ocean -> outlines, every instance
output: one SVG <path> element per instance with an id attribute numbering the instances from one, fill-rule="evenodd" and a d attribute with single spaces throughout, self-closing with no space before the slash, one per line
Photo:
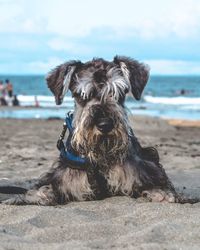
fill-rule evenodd
<path id="1" fill-rule="evenodd" d="M 151 76 L 151 77 L 145 89 L 141 100 L 137 101 L 130 97 L 126 98 L 126 106 L 128 112 L 134 115 L 145 115 L 170 119 L 200 120 L 200 76 Z M 73 100 L 70 95 L 70 93 L 67 94 L 62 105 L 58 106 L 55 105 L 54 98 L 47 86 L 45 82 L 45 76 L 41 75 L 26 75 L 22 76 L 4 75 L 0 75 L 0 80 L 10 79 L 14 87 L 14 93 L 17 94 L 21 107 L 27 106 L 27 109 L 8 109 L 1 107 L 0 112 L 0 118 L 64 118 L 67 111 L 73 110 Z M 35 95 L 42 109 L 31 108 L 35 105 Z"/>

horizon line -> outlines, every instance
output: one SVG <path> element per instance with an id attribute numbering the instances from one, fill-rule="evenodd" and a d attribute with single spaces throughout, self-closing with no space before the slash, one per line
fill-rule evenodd
<path id="1" fill-rule="evenodd" d="M 168 76 L 168 77 L 170 76 L 177 77 L 175 76 L 180 77 L 182 76 L 187 77 L 185 76 L 197 77 L 199 76 L 200 78 L 200 72 L 197 74 L 192 73 L 190 74 L 191 73 L 185 74 L 172 74 L 174 73 L 168 74 L 161 74 L 155 73 L 157 74 L 153 73 L 149 75 L 151 76 L 149 78 L 153 76 L 154 77 L 164 77 Z M 44 76 L 48 74 L 49 73 L 1 73 L 0 71 L 0 76 Z"/>

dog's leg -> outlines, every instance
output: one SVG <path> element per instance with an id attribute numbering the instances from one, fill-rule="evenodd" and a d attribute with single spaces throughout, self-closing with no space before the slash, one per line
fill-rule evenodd
<path id="1" fill-rule="evenodd" d="M 132 165 L 135 171 L 134 170 L 136 177 L 137 175 L 137 182 L 139 183 L 136 188 L 136 189 L 140 190 L 140 195 L 150 201 L 161 202 L 176 202 L 178 201 L 177 196 L 177 194 L 174 187 L 170 181 L 164 169 L 161 164 L 150 161 L 138 159 L 134 160 L 133 162 L 132 160 Z"/>
<path id="2" fill-rule="evenodd" d="M 11 204 L 22 205 L 29 205 L 33 204 L 40 205 L 48 205 L 65 204 L 71 201 L 79 201 L 90 200 L 94 198 L 93 190 L 88 180 L 88 177 L 86 171 L 71 168 L 67 167 L 65 162 L 60 159 L 57 160 L 53 166 L 51 170 L 40 178 L 34 189 L 29 190 L 28 192 L 23 195 L 19 195 L 15 197 L 1 202 L 4 204 L 13 205 Z"/>
<path id="3" fill-rule="evenodd" d="M 31 189 L 33 190 L 29 190 L 26 194 L 18 195 L 17 197 L 11 198 L 7 200 L 1 202 L 1 203 L 9 205 L 35 205 L 33 204 L 40 205 L 54 205 L 56 204 L 55 200 L 55 196 L 51 185 L 41 186 L 38 190 Z"/>

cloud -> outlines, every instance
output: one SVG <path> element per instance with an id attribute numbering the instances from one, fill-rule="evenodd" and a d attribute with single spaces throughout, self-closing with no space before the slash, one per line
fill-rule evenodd
<path id="1" fill-rule="evenodd" d="M 99 1 L 89 0 L 33 0 L 0 0 L 0 7 L 1 11 L 0 20 L 0 31 L 1 39 L 0 44 L 1 66 L 0 70 L 10 72 L 46 72 L 54 65 L 70 59 L 79 59 L 83 61 L 88 60 L 95 56 L 103 57 L 107 59 L 112 59 L 114 55 L 118 54 L 131 56 L 142 61 L 145 57 L 152 67 L 152 72 L 156 74 L 167 74 L 196 73 L 200 71 L 197 61 L 200 60 L 199 48 L 200 32 L 200 1 L 194 0 L 170 0 L 166 1 L 154 0 L 126 0 L 122 1 L 110 0 L 103 0 Z"/>
<path id="2" fill-rule="evenodd" d="M 110 0 L 102 0 L 98 2 L 91 0 L 75 0 L 71 1 L 61 0 L 39 0 L 31 1 L 19 0 L 17 1 L 6 1 L 0 2 L 1 7 L 0 24 L 0 31 L 9 32 L 21 32 L 47 34 L 49 33 L 67 37 L 85 37 L 92 33 L 93 30 L 103 27 L 108 28 L 113 31 L 111 36 L 124 38 L 129 37 L 140 37 L 144 39 L 153 39 L 175 35 L 176 36 L 190 39 L 200 35 L 200 2 L 195 0 L 175 0 L 162 1 L 154 0 L 150 1 L 146 0 L 126 0 L 122 1 Z"/>
<path id="3" fill-rule="evenodd" d="M 91 0 L 79 1 L 81 0 L 67 1 L 64 0 L 54 1 L 49 0 L 48 3 L 48 7 L 43 10 L 48 22 L 47 31 L 70 37 L 77 37 L 86 36 L 92 32 L 92 30 L 102 27 L 107 27 L 113 30 L 113 36 L 123 35 L 120 37 L 138 36 L 146 39 L 150 39 L 160 37 L 165 37 L 173 35 L 180 37 L 189 37 L 199 35 L 200 19 L 200 3 L 195 0 L 175 0 L 162 1 L 154 0 L 150 1 L 144 0 L 137 1 L 129 0 L 120 1 L 110 0 L 102 0 L 98 2 Z"/>
<path id="4" fill-rule="evenodd" d="M 60 37 L 58 38 L 54 38 L 49 40 L 48 42 L 48 46 L 52 49 L 57 51 L 61 51 L 70 52 L 70 54 L 82 56 L 80 55 L 87 55 L 87 54 L 92 52 L 92 49 L 88 46 L 87 45 L 75 42 L 69 41 L 65 38 L 60 38 Z"/>
<path id="5" fill-rule="evenodd" d="M 158 75 L 156 74 L 171 75 L 196 75 L 200 73 L 200 61 L 191 61 L 173 60 L 146 60 L 145 62 L 150 66 L 151 70 L 151 74 Z"/>
<path id="6" fill-rule="evenodd" d="M 63 59 L 58 57 L 52 57 L 42 60 L 38 60 L 26 62 L 21 62 L 12 61 L 4 63 L 0 62 L 0 74 L 10 74 L 11 72 L 15 74 L 47 74 L 49 71 L 62 63 L 63 63 Z"/>
<path id="7" fill-rule="evenodd" d="M 27 69 L 27 71 L 35 73 L 47 73 L 49 71 L 62 63 L 63 63 L 63 60 L 61 58 L 55 57 L 51 57 L 46 60 L 40 61 L 35 61 L 31 62 L 26 65 Z"/>
<path id="8" fill-rule="evenodd" d="M 13 61 L 5 63 L 0 62 L 0 74 L 8 74 L 11 72 L 15 74 L 24 74 L 22 73 L 31 74 L 46 74 L 52 69 L 64 62 L 64 59 L 61 57 L 49 57 L 49 58 L 42 60 L 37 60 L 26 62 L 17 62 Z M 150 67 L 150 74 L 153 75 L 199 75 L 200 71 L 200 61 L 193 61 L 173 60 L 144 60 L 145 64 L 146 62 Z"/>
<path id="9" fill-rule="evenodd" d="M 0 2 L 1 15 L 0 16 L 0 32 L 3 33 L 33 33 L 37 34 L 42 33 L 45 29 L 46 22 L 48 22 L 48 20 L 43 18 L 42 12 L 40 12 L 40 8 L 37 9 L 33 1 L 20 0 L 14 1 L 9 1 L 5 0 Z M 38 8 L 40 6 L 38 5 L 37 5 Z"/>

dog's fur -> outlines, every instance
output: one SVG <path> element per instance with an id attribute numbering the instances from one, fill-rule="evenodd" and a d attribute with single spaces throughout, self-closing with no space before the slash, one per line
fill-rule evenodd
<path id="1" fill-rule="evenodd" d="M 147 66 L 131 58 L 116 56 L 112 62 L 97 58 L 85 63 L 78 61 L 71 61 L 63 64 L 51 71 L 47 77 L 47 84 L 55 96 L 56 103 L 61 104 L 65 94 L 69 88 L 75 101 L 75 109 L 73 121 L 74 130 L 71 140 L 71 145 L 75 153 L 88 159 L 88 165 L 85 169 L 76 169 L 72 162 L 68 162 L 65 158 L 60 157 L 49 172 L 42 177 L 34 189 L 28 191 L 26 194 L 12 200 L 8 200 L 6 204 L 32 204 L 47 205 L 64 204 L 70 201 L 79 201 L 99 199 L 115 195 L 124 195 L 136 198 L 142 196 L 151 201 L 162 201 L 175 202 L 177 199 L 175 190 L 159 161 L 159 157 L 157 151 L 153 148 L 142 148 L 138 141 L 134 135 L 130 126 L 124 105 L 125 97 L 127 93 L 131 92 L 135 99 L 139 100 L 149 77 L 149 70 Z"/>

